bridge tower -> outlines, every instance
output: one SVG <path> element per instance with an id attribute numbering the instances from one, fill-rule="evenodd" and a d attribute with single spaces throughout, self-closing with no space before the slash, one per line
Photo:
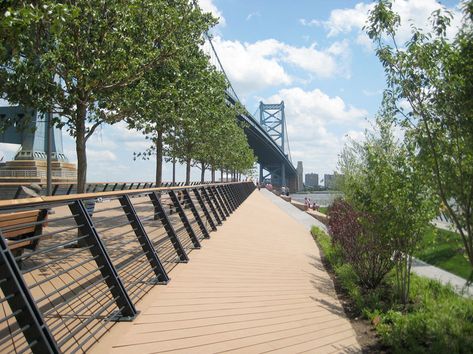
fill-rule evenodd
<path id="1" fill-rule="evenodd" d="M 47 172 L 47 126 L 45 114 L 33 109 L 26 108 L 18 106 L 8 106 L 6 107 L 0 107 L 0 143 L 20 144 L 21 148 L 16 154 L 13 161 L 2 161 L 0 164 L 0 182 L 45 183 Z M 76 168 L 74 164 L 68 162 L 67 158 L 63 152 L 62 137 L 61 129 L 54 127 L 51 135 L 52 155 L 52 178 L 53 182 L 74 182 L 76 179 Z"/>
<path id="2" fill-rule="evenodd" d="M 260 119 L 260 124 L 281 149 L 287 157 L 285 146 L 286 136 L 286 127 L 284 107 L 284 101 L 278 104 L 266 104 L 260 101 L 259 109 Z M 285 163 L 279 164 L 264 164 L 260 163 L 260 182 L 270 180 L 272 185 L 281 186 L 287 186 L 286 179 Z"/>

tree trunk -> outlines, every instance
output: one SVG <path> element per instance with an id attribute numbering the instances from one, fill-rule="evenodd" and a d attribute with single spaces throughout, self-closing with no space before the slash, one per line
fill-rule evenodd
<path id="1" fill-rule="evenodd" d="M 156 187 L 161 187 L 162 182 L 162 178 L 163 156 L 163 133 L 162 131 L 158 131 L 156 142 Z"/>
<path id="2" fill-rule="evenodd" d="M 203 163 L 201 163 L 201 183 L 203 184 L 205 181 L 205 169 L 206 171 L 205 164 Z"/>
<path id="3" fill-rule="evenodd" d="M 213 165 L 211 168 L 211 182 L 214 183 L 215 183 L 215 168 Z"/>
<path id="4" fill-rule="evenodd" d="M 86 129 L 85 124 L 86 113 L 86 109 L 85 105 L 78 105 L 76 113 L 77 114 L 76 127 L 76 143 L 77 165 L 77 193 L 84 193 L 85 189 L 87 173 L 86 141 L 85 136 Z"/>
<path id="5" fill-rule="evenodd" d="M 173 158 L 172 163 L 172 185 L 174 186 L 176 183 L 176 160 L 177 159 Z"/>
<path id="6" fill-rule="evenodd" d="M 224 173 L 223 168 L 219 171 L 221 172 L 220 181 L 221 182 L 223 182 L 224 178 Z"/>
<path id="7" fill-rule="evenodd" d="M 191 159 L 188 159 L 186 162 L 186 176 L 185 185 L 189 185 L 190 181 L 191 164 Z"/>

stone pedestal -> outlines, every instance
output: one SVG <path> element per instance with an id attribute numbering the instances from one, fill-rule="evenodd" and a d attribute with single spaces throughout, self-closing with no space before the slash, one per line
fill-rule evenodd
<path id="1" fill-rule="evenodd" d="M 13 160 L 0 164 L 0 182 L 11 182 L 21 184 L 29 184 L 33 183 L 42 184 L 47 184 L 47 174 L 46 170 L 47 164 L 45 160 Z M 52 161 L 52 183 L 75 183 L 77 178 L 77 170 L 75 164 L 61 161 Z"/>

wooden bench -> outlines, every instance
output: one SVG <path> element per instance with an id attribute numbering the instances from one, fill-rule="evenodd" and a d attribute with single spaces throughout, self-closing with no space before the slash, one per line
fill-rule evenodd
<path id="1" fill-rule="evenodd" d="M 44 223 L 37 223 L 45 220 L 47 217 L 47 209 L 43 209 L 41 210 L 37 210 L 14 212 L 15 213 L 0 214 L 0 229 L 4 238 L 7 240 L 9 247 L 15 257 L 19 256 L 27 249 L 35 250 L 39 242 L 39 238 L 17 242 L 34 236 L 41 235 Z"/>

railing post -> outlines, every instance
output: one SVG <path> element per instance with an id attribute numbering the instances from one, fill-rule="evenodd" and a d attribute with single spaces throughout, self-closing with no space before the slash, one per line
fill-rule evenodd
<path id="1" fill-rule="evenodd" d="M 4 298 L 8 301 L 12 314 L 14 314 L 17 323 L 30 347 L 32 353 L 59 353 L 56 343 L 45 322 L 29 290 L 10 250 L 4 237 L 0 234 L 0 287 L 3 293 Z"/>
<path id="2" fill-rule="evenodd" d="M 215 204 L 221 218 L 221 220 L 225 221 L 226 220 L 226 216 L 222 209 L 221 205 L 214 191 L 213 186 L 209 186 L 208 188 L 208 192 L 210 197 Z"/>
<path id="3" fill-rule="evenodd" d="M 230 203 L 225 194 L 223 189 L 224 185 L 218 185 L 218 186 L 214 188 L 216 189 L 224 207 L 227 213 L 227 216 L 230 216 L 231 213 L 233 213 L 233 211 L 231 207 L 230 208 Z"/>
<path id="4" fill-rule="evenodd" d="M 231 196 L 232 202 L 233 200 L 233 204 L 235 207 L 235 209 L 239 207 L 240 205 L 240 204 L 235 192 L 235 186 L 236 185 L 232 184 L 228 186 L 228 191 Z"/>
<path id="5" fill-rule="evenodd" d="M 187 189 L 183 189 L 184 199 L 187 199 L 192 213 L 202 233 L 203 237 L 207 239 L 210 238 L 208 231 L 203 222 L 200 215 L 199 214 L 192 199 L 191 198 L 190 194 Z"/>
<path id="6" fill-rule="evenodd" d="M 217 212 L 212 200 L 211 199 L 209 194 L 207 191 L 206 187 L 202 187 L 201 189 L 203 197 L 204 195 L 205 200 L 209 206 L 217 222 L 217 224 L 221 225 L 222 223 L 222 221 L 220 217 L 218 212 Z"/>
<path id="7" fill-rule="evenodd" d="M 143 251 L 146 256 L 151 267 L 153 269 L 156 276 L 156 284 L 167 284 L 170 279 L 169 278 L 145 230 L 128 195 L 124 195 L 119 198 L 120 203 L 130 223 L 130 225 L 134 231 L 139 243 L 142 247 Z"/>
<path id="8" fill-rule="evenodd" d="M 250 190 L 248 186 L 249 185 L 241 184 L 240 187 L 242 191 L 241 198 L 242 196 L 242 198 L 241 202 L 243 203 L 250 194 Z"/>
<path id="9" fill-rule="evenodd" d="M 207 220 L 212 230 L 212 231 L 216 231 L 217 229 L 213 220 L 201 196 L 197 188 L 193 188 L 192 190 L 199 204 L 201 209 L 202 209 Z"/>
<path id="10" fill-rule="evenodd" d="M 222 187 L 222 195 L 227 201 L 228 208 L 230 211 L 230 213 L 233 213 L 235 211 L 236 207 L 230 194 L 228 187 L 228 185 L 224 184 Z"/>
<path id="11" fill-rule="evenodd" d="M 195 248 L 201 248 L 201 246 L 199 241 L 195 233 L 190 224 L 186 214 L 174 190 L 170 190 L 168 193 L 177 211 L 182 222 Z"/>
<path id="12" fill-rule="evenodd" d="M 53 196 L 56 195 L 57 191 L 59 187 L 59 184 L 56 184 L 54 187 L 51 195 Z"/>
<path id="13" fill-rule="evenodd" d="M 216 187 L 218 186 L 213 186 L 213 191 L 215 195 L 215 196 L 220 204 L 222 209 L 225 214 L 225 215 L 227 218 L 230 214 L 228 210 L 225 202 L 221 196 L 220 193 L 220 188 Z"/>
<path id="14" fill-rule="evenodd" d="M 240 206 L 243 203 L 246 198 L 246 188 L 242 185 L 235 185 L 235 188 L 237 195 L 239 201 L 238 202 Z"/>
<path id="15" fill-rule="evenodd" d="M 127 321 L 136 318 L 137 312 L 115 268 L 112 263 L 104 245 L 94 226 L 91 218 L 81 200 L 78 200 L 69 206 L 81 234 L 86 236 L 83 240 L 84 243 L 91 247 L 90 250 L 101 273 L 107 285 L 115 300 L 117 306 L 120 310 L 121 316 L 116 320 Z"/>
<path id="16" fill-rule="evenodd" d="M 246 186 L 242 185 L 237 185 L 238 195 L 239 195 L 240 203 L 241 205 L 246 199 L 248 194 L 248 190 L 247 190 Z"/>
<path id="17" fill-rule="evenodd" d="M 189 259 L 175 231 L 173 226 L 168 217 L 156 192 L 149 193 L 149 195 L 154 207 L 156 215 L 157 215 L 166 231 L 171 242 L 176 252 L 180 262 L 187 263 Z"/>

